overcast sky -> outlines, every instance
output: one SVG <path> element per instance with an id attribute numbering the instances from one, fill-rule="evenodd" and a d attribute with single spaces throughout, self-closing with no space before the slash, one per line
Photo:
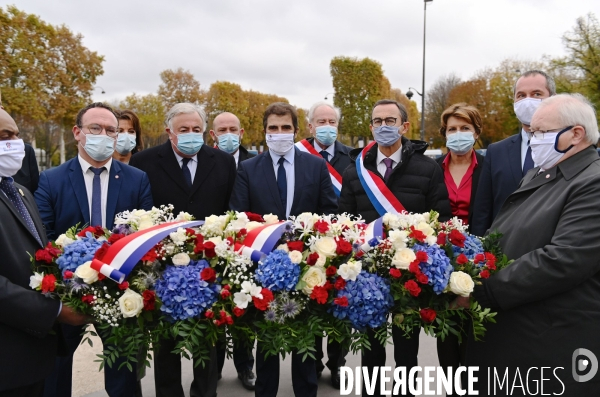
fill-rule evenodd
<path id="1" fill-rule="evenodd" d="M 296 1 L 274 0 L 136 0 L 109 0 L 97 1 L 75 0 L 28 0 L 10 1 L 0 0 L 0 5 L 14 4 L 24 12 L 35 14 L 53 25 L 65 24 L 74 32 L 81 33 L 88 48 L 105 56 L 104 73 L 96 83 L 107 92 L 94 91 L 93 100 L 120 100 L 132 93 L 144 94 L 156 92 L 160 81 L 159 74 L 162 70 L 182 67 L 191 71 L 204 89 L 219 80 L 238 83 L 244 88 L 286 97 L 294 105 L 307 108 L 333 91 L 329 69 L 330 59 L 335 56 L 369 57 L 380 62 L 393 87 L 406 92 L 409 86 L 421 88 L 423 44 L 423 0 L 304 0 Z M 600 0 L 435 0 L 427 4 L 426 88 L 441 76 L 453 73 L 466 80 L 485 67 L 494 67 L 507 57 L 534 61 L 545 55 L 557 56 L 565 55 L 560 37 L 574 26 L 576 18 L 592 12 L 600 19 Z"/>

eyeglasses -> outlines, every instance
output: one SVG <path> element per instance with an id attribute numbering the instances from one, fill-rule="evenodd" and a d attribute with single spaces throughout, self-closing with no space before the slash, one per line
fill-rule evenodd
<path id="1" fill-rule="evenodd" d="M 551 130 L 543 131 L 537 130 L 539 131 L 532 131 L 530 132 L 534 138 L 540 140 L 544 139 L 544 134 L 549 133 L 558 133 L 558 135 L 571 129 L 575 127 L 573 126 L 569 126 L 563 129 L 559 128 Z"/>
<path id="2" fill-rule="evenodd" d="M 393 126 L 396 124 L 397 118 L 395 117 L 386 117 L 385 119 L 377 118 L 375 118 L 371 120 L 371 124 L 375 127 L 377 127 L 381 126 L 384 121 L 386 126 Z"/>
<path id="3" fill-rule="evenodd" d="M 118 132 L 118 127 L 106 126 L 102 126 L 98 124 L 91 124 L 87 125 L 80 128 L 87 128 L 90 132 L 90 133 L 94 135 L 98 135 L 102 134 L 102 130 L 106 131 L 106 135 L 110 137 L 114 137 L 117 136 Z"/>

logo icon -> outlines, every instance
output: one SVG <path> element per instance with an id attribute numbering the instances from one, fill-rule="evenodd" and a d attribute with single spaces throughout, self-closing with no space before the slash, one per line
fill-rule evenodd
<path id="1" fill-rule="evenodd" d="M 580 382 L 586 382 L 592 379 L 596 374 L 598 370 L 598 360 L 596 356 L 590 350 L 583 348 L 578 348 L 573 352 L 572 359 L 572 374 L 575 381 Z"/>
<path id="2" fill-rule="evenodd" d="M 11 149 L 11 143 L 7 142 L 6 143 L 6 147 L 7 149 Z"/>

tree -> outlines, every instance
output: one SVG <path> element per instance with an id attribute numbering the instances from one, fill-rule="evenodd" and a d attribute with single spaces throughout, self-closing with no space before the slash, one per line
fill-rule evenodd
<path id="1" fill-rule="evenodd" d="M 168 110 L 174 105 L 178 103 L 185 102 L 200 104 L 204 102 L 204 93 L 200 88 L 200 84 L 195 78 L 191 72 L 180 67 L 176 70 L 166 69 L 159 74 L 162 81 L 158 89 L 158 95 L 163 102 L 163 106 Z"/>
<path id="2" fill-rule="evenodd" d="M 441 76 L 426 93 L 425 118 L 425 138 L 427 142 L 433 142 L 433 147 L 445 147 L 445 139 L 439 134 L 440 122 L 441 116 L 444 110 L 450 106 L 449 99 L 450 93 L 461 81 L 459 77 L 455 74 L 451 74 L 446 76 Z"/>
<path id="3" fill-rule="evenodd" d="M 166 134 L 164 121 L 166 112 L 162 100 L 158 95 L 150 94 L 143 96 L 138 96 L 135 93 L 126 97 L 124 101 L 120 102 L 119 107 L 121 110 L 128 109 L 136 113 L 140 121 L 143 137 L 144 147 L 148 148 L 165 142 Z"/>
<path id="4" fill-rule="evenodd" d="M 244 125 L 245 131 L 243 142 L 245 144 L 252 144 L 258 146 L 265 143 L 265 137 L 263 125 L 263 116 L 265 111 L 269 104 L 276 102 L 280 102 L 289 103 L 287 99 L 273 94 L 266 94 L 250 90 L 244 92 L 248 100 L 247 124 L 245 127 Z"/>
<path id="5" fill-rule="evenodd" d="M 412 139 L 420 139 L 420 113 L 417 107 L 416 102 L 409 100 L 407 96 L 398 88 L 391 89 L 389 98 L 397 101 L 405 106 L 407 110 L 408 114 L 408 120 L 410 124 L 409 130 L 406 135 L 407 138 Z"/>
<path id="6" fill-rule="evenodd" d="M 206 94 L 205 110 L 211 126 L 214 119 L 219 113 L 228 112 L 235 114 L 240 121 L 242 128 L 248 124 L 248 115 L 249 101 L 247 95 L 238 84 L 222 81 L 217 81 L 211 85 Z"/>

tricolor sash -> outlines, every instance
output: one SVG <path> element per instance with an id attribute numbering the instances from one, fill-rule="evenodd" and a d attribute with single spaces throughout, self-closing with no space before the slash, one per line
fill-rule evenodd
<path id="1" fill-rule="evenodd" d="M 161 224 L 131 234 L 117 241 L 109 247 L 101 261 L 93 258 L 91 267 L 102 274 L 118 283 L 122 283 L 142 257 L 160 241 L 179 228 L 189 228 L 202 225 L 205 221 L 180 221 Z"/>
<path id="2" fill-rule="evenodd" d="M 383 217 L 381 217 L 368 224 L 363 236 L 363 244 L 357 249 L 364 253 L 368 252 L 371 248 L 379 244 L 379 242 L 385 238 L 384 234 L 383 221 Z"/>
<path id="3" fill-rule="evenodd" d="M 281 221 L 277 223 L 258 227 L 248 232 L 243 244 L 235 244 L 234 248 L 239 253 L 244 254 L 249 257 L 253 261 L 257 262 L 274 250 L 275 246 L 280 239 L 286 227 L 292 223 L 288 221 Z"/>
<path id="4" fill-rule="evenodd" d="M 334 168 L 330 163 L 326 161 L 326 164 L 328 169 L 335 193 L 339 197 L 341 192 L 342 184 L 342 177 Z M 306 139 L 304 139 L 294 144 L 300 151 L 312 154 L 321 158 L 323 158 L 315 149 L 313 145 L 309 143 Z"/>
<path id="5" fill-rule="evenodd" d="M 397 214 L 407 211 L 400 202 L 393 194 L 382 179 L 373 172 L 364 167 L 364 159 L 366 155 L 376 142 L 373 141 L 365 147 L 356 159 L 356 168 L 359 179 L 369 199 L 381 217 L 387 212 Z"/>

